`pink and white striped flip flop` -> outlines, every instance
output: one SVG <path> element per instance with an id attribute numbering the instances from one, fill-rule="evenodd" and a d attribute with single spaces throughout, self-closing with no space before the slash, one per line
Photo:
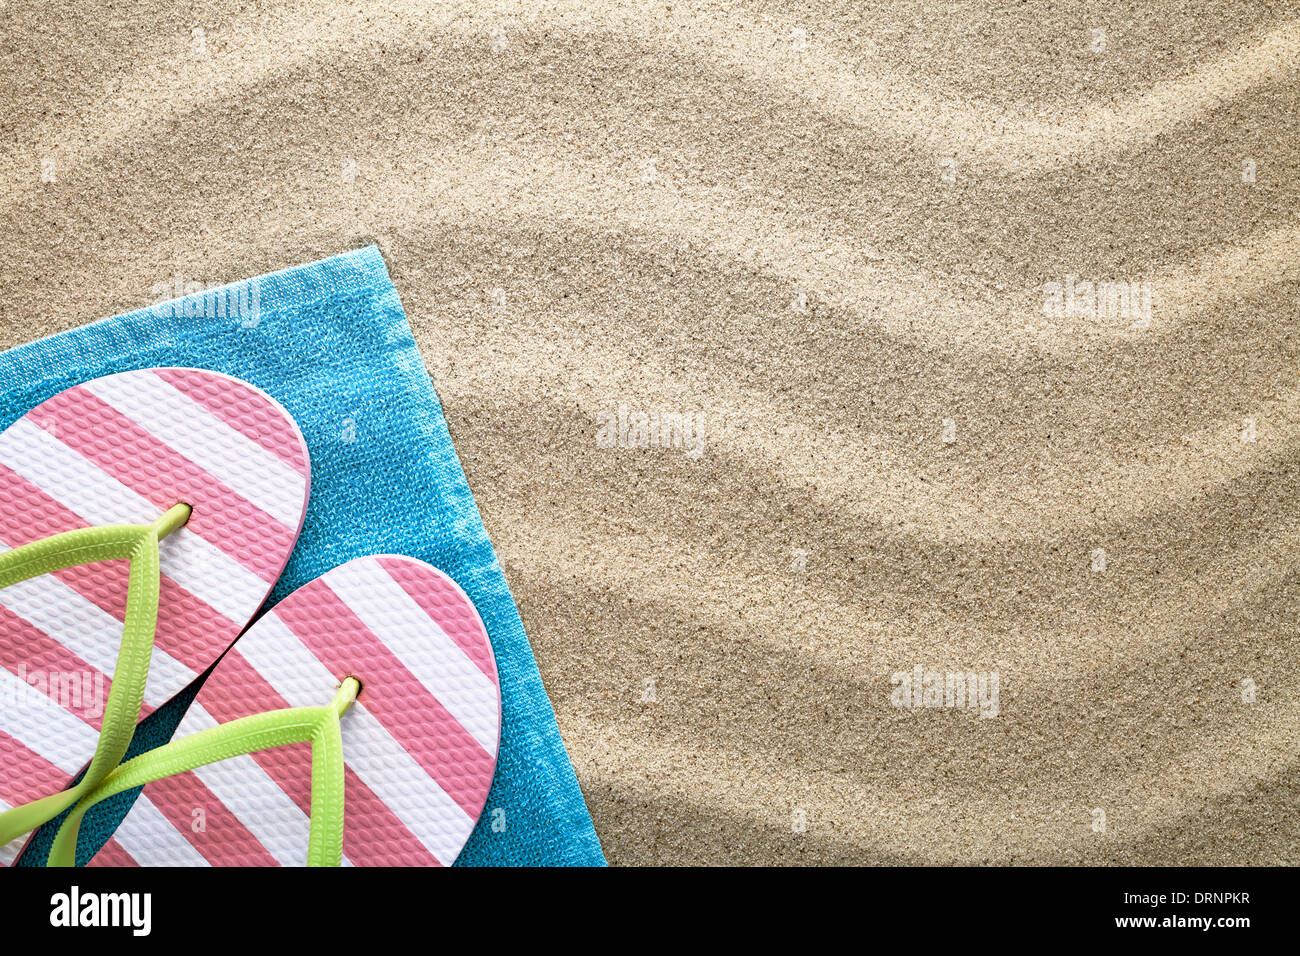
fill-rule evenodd
<path id="1" fill-rule="evenodd" d="M 174 368 L 127 372 L 93 380 L 58 394 L 0 433 L 0 553 L 65 531 L 103 525 L 148 524 L 180 502 L 193 506 L 187 525 L 160 542 L 161 598 L 144 708 L 147 714 L 186 687 L 233 643 L 266 599 L 290 557 L 305 519 L 310 483 L 308 452 L 296 423 L 274 399 L 245 382 L 211 371 Z M 56 571 L 0 591 L 0 811 L 64 789 L 93 754 L 122 636 L 129 567 L 125 560 Z M 24 840 L 0 848 L 0 866 L 12 862 Z"/>
<path id="2" fill-rule="evenodd" d="M 283 708 L 327 705 L 345 678 L 354 677 L 362 684 L 358 698 L 341 720 L 345 772 L 344 865 L 435 866 L 453 864 L 482 813 L 495 771 L 501 719 L 498 675 L 488 634 L 471 600 L 447 575 L 420 561 L 405 557 L 381 556 L 353 560 L 298 590 L 261 618 L 221 660 L 185 717 L 175 739 L 250 715 Z M 304 865 L 307 857 L 312 763 L 310 742 L 235 757 L 148 784 L 110 841 L 90 864 L 99 866 L 233 866 Z"/>

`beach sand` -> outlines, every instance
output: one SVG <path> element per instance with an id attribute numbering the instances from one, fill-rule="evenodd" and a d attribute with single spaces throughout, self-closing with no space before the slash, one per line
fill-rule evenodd
<path id="1" fill-rule="evenodd" d="M 1300 4 L 1282 3 L 1062 4 L 619 2 L 469 3 L 8 2 L 0 26 L 0 348 L 158 301 L 175 282 L 226 283 L 376 242 L 390 267 L 519 608 L 610 863 L 998 863 L 1295 864 L 1300 843 L 1300 425 Z M 997 677 L 997 707 L 899 707 L 897 678 L 916 669 Z M 694 452 L 659 432 L 638 448 L 637 413 L 678 415 Z"/>

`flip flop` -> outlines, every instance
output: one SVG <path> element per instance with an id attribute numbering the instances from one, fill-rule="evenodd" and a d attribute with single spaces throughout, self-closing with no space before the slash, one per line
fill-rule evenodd
<path id="1" fill-rule="evenodd" d="M 92 866 L 239 866 L 294 865 L 434 866 L 453 864 L 482 813 L 495 771 L 501 718 L 498 676 L 489 636 L 471 600 L 449 577 L 425 563 L 407 557 L 379 556 L 353 560 L 293 593 L 259 620 L 218 663 L 184 718 L 177 740 L 123 763 L 75 807 L 55 840 L 51 863 L 72 865 L 80 816 L 95 802 L 144 785 L 143 792 Z"/>
<path id="2" fill-rule="evenodd" d="M 311 477 L 305 441 L 291 417 L 274 399 L 245 382 L 208 370 L 169 368 L 127 372 L 89 381 L 50 398 L 0 434 L 0 812 L 0 865 L 9 865 L 24 845 L 26 832 L 70 806 L 120 762 L 139 719 L 181 691 L 215 662 L 249 624 L 284 569 L 303 525 Z M 85 767 L 85 778 L 73 789 L 68 783 Z"/>

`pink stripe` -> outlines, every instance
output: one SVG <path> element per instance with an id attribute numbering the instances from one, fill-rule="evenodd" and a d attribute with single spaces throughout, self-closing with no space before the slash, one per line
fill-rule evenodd
<path id="1" fill-rule="evenodd" d="M 85 522 L 17 474 L 0 465 L 0 496 L 10 507 L 0 509 L 0 538 L 13 548 L 61 533 L 86 527 Z M 125 559 L 55 571 L 55 577 L 119 622 L 124 619 L 129 569 Z"/>
<path id="2" fill-rule="evenodd" d="M 367 786 L 349 767 L 345 772 L 345 815 L 344 854 L 352 862 L 358 865 L 402 867 L 432 867 L 443 865 Z"/>
<path id="3" fill-rule="evenodd" d="M 109 868 L 135 868 L 139 865 L 115 839 L 110 839 L 86 865 L 90 867 Z"/>
<path id="4" fill-rule="evenodd" d="M 488 635 L 474 606 L 456 585 L 441 576 L 408 560 L 390 557 L 379 557 L 377 562 L 411 598 L 417 602 L 420 606 L 494 684 L 498 684 L 498 676 Z"/>
<path id="5" fill-rule="evenodd" d="M 53 423 L 59 440 L 155 506 L 160 514 L 179 502 L 189 503 L 195 510 L 186 528 L 224 552 L 269 583 L 275 582 L 294 543 L 294 532 L 247 501 L 221 482 L 83 388 L 74 388 L 52 398 L 39 408 L 39 420 L 28 418 L 43 428 Z"/>
<path id="6" fill-rule="evenodd" d="M 366 708 L 456 803 L 472 817 L 480 813 L 494 769 L 495 758 L 487 752 L 327 585 L 321 578 L 298 590 L 302 598 L 283 602 L 273 612 L 335 677 L 356 676 L 363 684 L 362 698 Z"/>
<path id="7" fill-rule="evenodd" d="M 71 776 L 3 731 L 0 731 L 0 766 L 5 770 L 0 776 L 0 795 L 10 806 L 18 806 L 63 790 L 71 783 Z"/>
<path id="8" fill-rule="evenodd" d="M 436 865 L 437 861 L 381 800 L 348 769 L 346 780 L 346 821 L 345 854 L 357 860 L 383 859 L 387 865 Z M 238 652 L 237 645 L 222 661 L 200 693 L 199 702 L 213 717 L 224 723 L 249 714 L 284 708 L 289 705 Z M 304 744 L 256 753 L 252 756 L 268 775 L 306 815 L 310 816 L 310 747 Z M 297 604 L 296 596 L 284 604 Z"/>
<path id="9" fill-rule="evenodd" d="M 205 784 L 192 772 L 150 783 L 145 791 L 149 798 L 210 864 L 215 866 L 274 865 L 275 861 L 255 837 Z M 200 691 L 197 702 L 217 721 L 225 723 L 253 714 L 285 708 L 287 704 L 236 650 L 231 649 Z M 292 797 L 299 791 L 309 794 L 310 758 L 307 744 L 252 755 L 279 787 Z M 207 815 L 208 831 L 207 835 L 191 833 L 192 815 L 195 808 L 203 808 Z M 305 762 L 295 761 L 291 750 L 308 753 Z M 299 805 L 309 814 L 309 795 Z"/>
<path id="10" fill-rule="evenodd" d="M 5 506 L 0 508 L 0 539 L 12 548 L 40 540 L 53 534 L 88 527 L 86 522 L 7 467 L 0 465 L 0 500 Z"/>
<path id="11" fill-rule="evenodd" d="M 374 792 L 370 790 L 350 768 L 345 768 L 345 802 L 344 853 L 351 861 L 391 866 L 437 866 L 438 862 L 414 834 L 410 832 Z M 306 816 L 310 817 L 310 786 L 311 768 L 310 745 L 301 744 L 257 753 L 253 757 Z"/>
<path id="12" fill-rule="evenodd" d="M 198 698 L 211 715 L 224 722 L 249 714 L 284 708 L 288 705 L 236 650 L 226 656 Z M 374 856 L 378 845 L 404 859 L 419 859 L 421 865 L 432 865 L 432 858 L 415 837 L 401 824 L 384 803 L 349 770 L 346 785 L 346 832 L 359 828 L 385 841 L 366 850 L 365 844 L 358 848 L 362 858 Z M 310 745 L 302 744 L 254 753 L 253 759 L 306 816 L 310 817 L 310 790 L 311 768 Z M 228 701 L 239 701 L 233 707 Z"/>
<path id="13" fill-rule="evenodd" d="M 51 697 L 47 687 L 44 695 L 97 731 L 102 727 L 102 713 L 93 716 L 88 710 L 103 710 L 111 684 L 111 678 L 70 651 L 47 634 L 0 605 L 0 660 L 7 671 L 34 687 L 33 678 L 40 678 L 47 683 L 50 675 L 70 675 L 75 677 L 80 686 L 77 691 L 81 696 L 80 707 L 68 707 L 59 702 L 61 692 Z M 87 676 L 96 684 L 89 689 L 93 696 L 88 700 L 84 695 Z"/>
<path id="14" fill-rule="evenodd" d="M 352 858 L 373 860 L 379 854 L 384 865 L 434 866 L 439 863 L 380 799 L 350 770 L 345 771 L 345 854 Z M 208 836 L 223 840 L 225 845 L 209 847 L 200 841 L 202 835 L 190 835 L 184 814 L 192 814 L 194 808 L 221 805 L 192 772 L 150 785 L 147 794 L 213 865 L 238 866 L 275 865 L 275 861 L 251 832 L 247 831 L 232 814 L 219 818 L 215 825 L 212 811 L 208 811 Z M 305 743 L 254 753 L 252 757 L 306 817 L 310 817 L 311 746 Z M 234 679 L 229 688 L 217 688 L 223 697 L 242 692 L 246 680 Z M 170 785 L 183 780 L 188 792 L 162 793 L 163 785 Z M 250 713 L 277 708 L 263 705 L 237 708 Z M 230 653 L 217 671 L 224 671 L 237 655 Z M 301 848 L 305 859 L 307 847 Z M 234 669 L 226 674 L 233 677 Z M 223 807 L 222 814 L 230 813 Z"/>
<path id="15" fill-rule="evenodd" d="M 164 574 L 161 580 L 160 602 L 156 645 L 197 672 L 203 672 L 237 635 L 237 626 Z M 0 499 L 6 506 L 0 509 L 0 540 L 13 547 L 63 532 L 86 527 L 85 522 L 17 474 L 0 465 Z M 124 619 L 129 572 L 127 561 L 115 561 L 83 566 L 55 572 L 55 577 L 120 622 Z"/>
<path id="16" fill-rule="evenodd" d="M 252 440 L 284 461 L 301 475 L 307 476 L 309 472 L 308 461 L 301 436 L 289 419 L 262 394 L 243 383 L 214 373 L 199 370 L 174 368 L 158 370 L 156 374 L 191 399 Z"/>
<path id="17" fill-rule="evenodd" d="M 253 714 L 283 709 L 290 706 L 248 661 L 239 654 L 237 646 L 226 656 L 201 691 L 198 701 L 214 719 L 224 723 Z M 310 779 L 310 758 L 302 764 L 295 752 L 301 747 L 295 746 L 252 754 L 253 758 L 306 815 L 310 813 L 309 783 Z"/>
<path id="18" fill-rule="evenodd" d="M 195 773 L 187 772 L 149 784 L 145 792 L 147 797 L 211 866 L 273 866 L 277 863 L 253 835 Z M 200 833 L 194 830 L 196 810 L 202 810 L 204 830 Z"/>
<path id="19" fill-rule="evenodd" d="M 239 652 L 238 642 L 233 649 L 223 657 L 218 667 L 205 683 L 197 700 L 210 715 L 220 723 L 226 723 L 253 714 L 286 708 L 288 704 Z"/>
<path id="20" fill-rule="evenodd" d="M 239 635 L 240 624 L 231 621 L 194 595 L 164 575 L 161 583 L 156 646 L 197 673 L 204 672 Z"/>

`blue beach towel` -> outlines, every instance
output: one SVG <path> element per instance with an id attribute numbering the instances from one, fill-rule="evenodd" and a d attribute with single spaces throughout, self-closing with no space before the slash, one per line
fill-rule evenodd
<path id="1" fill-rule="evenodd" d="M 456 865 L 604 865 L 604 858 L 519 617 L 453 446 L 439 403 L 381 255 L 374 246 L 90 324 L 0 354 L 0 430 L 59 391 L 99 376 L 151 366 L 203 367 L 243 378 L 271 394 L 293 414 L 307 439 L 312 459 L 312 497 L 303 535 L 270 603 L 356 556 L 395 552 L 421 558 L 449 573 L 474 600 L 490 632 L 500 672 L 504 718 L 498 768 L 484 814 Z M 81 829 L 80 862 L 106 841 L 135 796 L 126 794 L 91 811 Z M 170 739 L 189 700 L 180 698 L 151 715 L 137 731 L 130 756 L 155 747 Z M 57 820 L 41 830 L 18 865 L 37 865 L 45 859 Z"/>

